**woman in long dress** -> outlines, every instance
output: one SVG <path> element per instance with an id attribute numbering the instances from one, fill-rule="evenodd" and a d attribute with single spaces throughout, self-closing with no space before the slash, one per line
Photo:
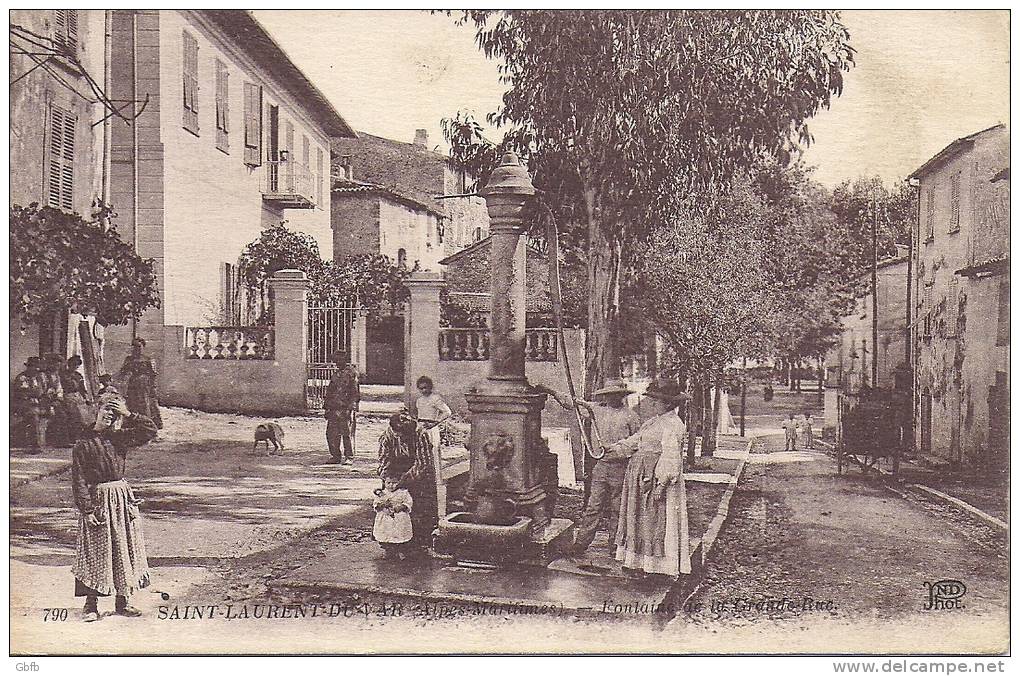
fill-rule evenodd
<path id="1" fill-rule="evenodd" d="M 437 483 L 436 487 L 439 515 L 444 518 L 446 514 L 446 486 L 442 479 L 442 430 L 444 423 L 452 417 L 452 411 L 448 404 L 434 391 L 434 383 L 430 377 L 423 375 L 415 382 L 420 395 L 415 402 L 415 408 L 419 425 L 423 428 L 431 441 L 433 468 Z"/>
<path id="2" fill-rule="evenodd" d="M 644 422 L 637 433 L 609 447 L 605 456 L 630 457 L 625 474 L 616 544 L 616 558 L 625 568 L 674 577 L 691 572 L 691 562 L 686 493 L 683 471 L 683 447 L 687 429 L 679 414 L 678 405 L 688 397 L 675 383 L 652 381 L 639 405 L 639 411 Z"/>
<path id="3" fill-rule="evenodd" d="M 158 405 L 156 390 L 156 373 L 151 359 L 143 354 L 142 350 L 147 342 L 141 338 L 135 338 L 132 342 L 132 352 L 125 359 L 119 375 L 124 382 L 127 405 L 131 412 L 148 417 L 155 423 L 158 429 L 162 429 L 163 424 Z"/>

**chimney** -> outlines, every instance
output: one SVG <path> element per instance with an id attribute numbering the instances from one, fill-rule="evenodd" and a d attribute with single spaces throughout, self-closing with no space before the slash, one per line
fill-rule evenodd
<path id="1" fill-rule="evenodd" d="M 415 130 L 414 146 L 419 149 L 426 150 L 428 146 L 428 129 L 420 128 Z"/>

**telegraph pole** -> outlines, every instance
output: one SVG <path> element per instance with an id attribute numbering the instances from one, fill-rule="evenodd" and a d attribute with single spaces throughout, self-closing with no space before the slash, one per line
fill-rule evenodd
<path id="1" fill-rule="evenodd" d="M 872 247 L 871 281 L 872 303 L 872 356 L 871 375 L 872 387 L 878 388 L 878 304 L 878 276 L 877 272 L 878 266 L 878 188 L 876 184 L 873 195 L 873 213 L 871 233 Z"/>

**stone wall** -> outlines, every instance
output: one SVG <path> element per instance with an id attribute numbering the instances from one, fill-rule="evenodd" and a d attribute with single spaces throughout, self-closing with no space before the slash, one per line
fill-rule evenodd
<path id="1" fill-rule="evenodd" d="M 1008 168 L 1009 131 L 1000 126 L 973 136 L 962 149 L 920 176 L 921 222 L 916 244 L 912 302 L 915 319 L 915 439 L 919 451 L 941 460 L 955 463 L 1003 465 L 1009 457 L 993 457 L 988 440 L 990 436 L 989 398 L 1002 377 L 1008 390 L 1009 344 L 998 339 L 999 326 L 1008 321 L 1008 296 L 1004 308 L 999 308 L 999 284 L 1009 284 L 1008 270 L 982 279 L 966 273 L 966 268 L 1003 255 L 1009 245 L 1008 180 L 995 180 L 1002 170 Z M 954 224 L 951 185 L 958 180 L 958 227 Z M 928 227 L 928 195 L 932 195 L 931 232 Z"/>
<path id="2" fill-rule="evenodd" d="M 490 246 L 491 240 L 487 239 L 453 257 L 447 259 L 445 277 L 451 302 L 475 311 L 488 312 L 491 281 Z M 528 312 L 550 312 L 552 305 L 549 284 L 547 256 L 529 248 L 526 266 L 526 279 L 527 285 L 526 308 Z M 458 294 L 480 294 L 485 296 Z"/>
<path id="3" fill-rule="evenodd" d="M 344 194 L 334 193 L 330 210 L 332 210 L 331 225 L 333 233 L 333 259 L 339 260 L 352 255 L 372 254 L 380 252 L 380 196 L 372 194 Z"/>
<path id="4" fill-rule="evenodd" d="M 274 292 L 275 306 L 274 349 L 272 359 L 189 359 L 190 349 L 185 326 L 165 326 L 162 354 L 156 356 L 160 403 L 215 412 L 230 412 L 271 416 L 301 414 L 306 413 L 307 359 L 307 280 L 303 271 L 283 270 L 269 280 Z"/>

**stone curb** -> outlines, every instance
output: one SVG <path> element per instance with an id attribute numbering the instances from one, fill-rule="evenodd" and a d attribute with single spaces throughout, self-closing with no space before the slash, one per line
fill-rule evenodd
<path id="1" fill-rule="evenodd" d="M 698 547 L 695 556 L 701 556 L 697 566 L 692 562 L 692 575 L 681 583 L 677 593 L 679 600 L 678 607 L 682 609 L 699 590 L 702 582 L 705 567 L 709 560 L 709 556 L 720 533 L 729 515 L 729 506 L 745 467 L 753 444 L 758 437 L 751 435 L 748 439 L 743 453 L 744 457 L 740 460 L 733 477 L 728 484 L 716 513 Z M 672 625 L 684 616 L 679 614 L 667 622 L 667 626 Z"/>
<path id="2" fill-rule="evenodd" d="M 987 524 L 992 526 L 1004 532 L 1008 532 L 1010 526 L 1001 520 L 960 499 L 922 484 L 903 483 L 902 488 L 915 493 L 921 493 L 928 498 L 933 498 L 939 502 L 960 508 Z M 895 480 L 895 475 L 886 469 L 875 467 L 873 469 L 877 471 L 888 480 Z M 836 451 L 834 446 L 828 442 L 816 440 L 817 444 L 832 452 Z M 904 493 L 885 482 L 885 487 L 903 498 Z M 861 464 L 852 456 L 847 456 L 849 460 L 857 464 Z"/>

